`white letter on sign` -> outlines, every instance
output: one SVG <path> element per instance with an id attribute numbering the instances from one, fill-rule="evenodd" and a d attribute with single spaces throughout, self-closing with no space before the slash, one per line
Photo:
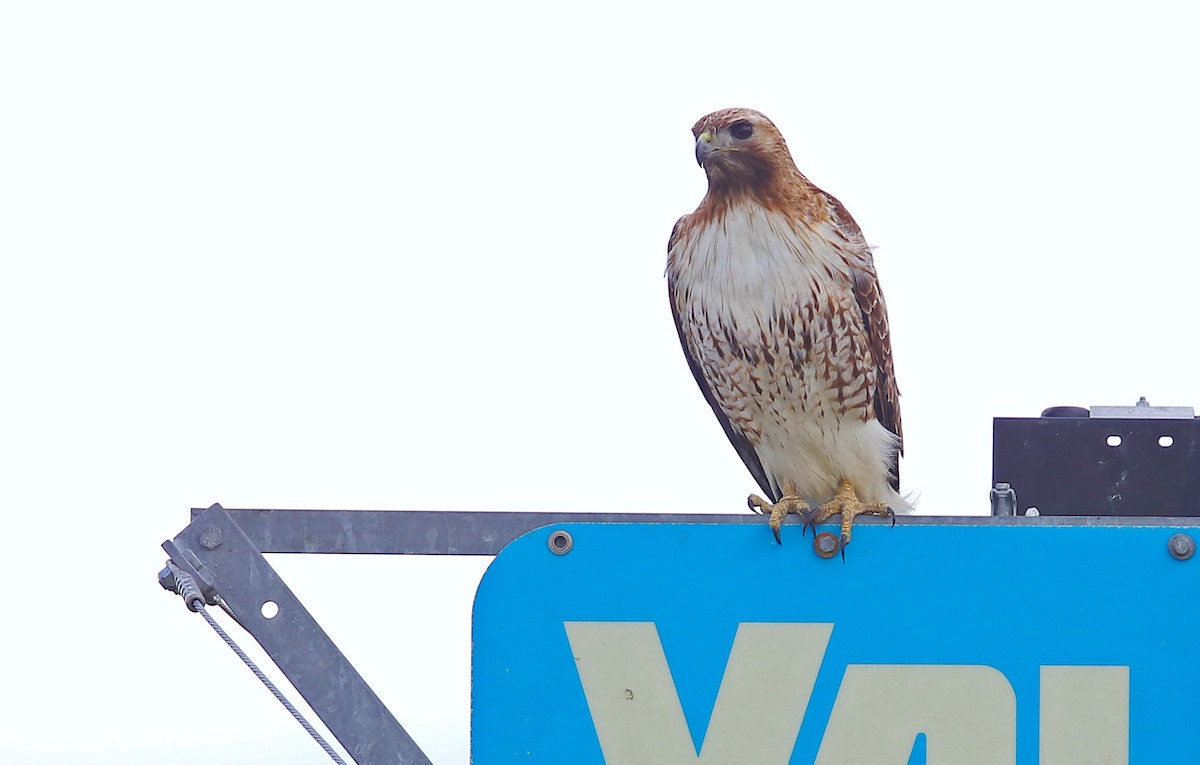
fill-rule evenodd
<path id="1" fill-rule="evenodd" d="M 1013 765 L 1016 761 L 1016 700 L 1014 690 L 1004 675 L 992 667 L 967 665 L 848 665 L 816 759 L 816 765 L 907 765 L 918 733 L 926 733 L 926 765 Z"/>
<path id="2" fill-rule="evenodd" d="M 788 764 L 832 629 L 832 624 L 780 623 L 744 623 L 739 625 L 699 756 L 693 743 L 655 625 L 647 622 L 565 622 L 565 626 L 606 765 L 781 765 Z"/>
<path id="3" fill-rule="evenodd" d="M 1040 723 L 1040 765 L 1127 765 L 1129 741 L 1129 666 L 1045 666 L 1041 668 Z"/>

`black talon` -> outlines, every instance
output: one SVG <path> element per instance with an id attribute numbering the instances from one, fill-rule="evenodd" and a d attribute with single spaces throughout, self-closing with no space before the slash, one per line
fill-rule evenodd
<path id="1" fill-rule="evenodd" d="M 887 515 L 891 520 L 891 527 L 894 528 L 896 524 L 896 514 L 893 509 L 889 506 L 887 509 Z"/>
<path id="2" fill-rule="evenodd" d="M 816 526 L 816 519 L 817 513 L 815 509 L 809 508 L 809 509 L 801 513 L 803 531 L 801 536 L 805 536 L 809 528 L 814 532 L 814 539 L 817 535 Z"/>
<path id="3" fill-rule="evenodd" d="M 782 545 L 781 537 L 779 529 L 772 528 L 773 533 L 777 544 Z"/>
<path id="4" fill-rule="evenodd" d="M 845 551 L 850 541 L 849 535 L 843 533 L 841 536 L 841 556 L 844 564 L 845 562 Z"/>

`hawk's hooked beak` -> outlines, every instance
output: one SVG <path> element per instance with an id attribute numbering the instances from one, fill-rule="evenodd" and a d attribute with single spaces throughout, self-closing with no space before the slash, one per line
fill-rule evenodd
<path id="1" fill-rule="evenodd" d="M 713 134 L 709 131 L 703 131 L 698 135 L 696 140 L 695 155 L 698 164 L 703 167 L 706 160 L 713 151 Z"/>

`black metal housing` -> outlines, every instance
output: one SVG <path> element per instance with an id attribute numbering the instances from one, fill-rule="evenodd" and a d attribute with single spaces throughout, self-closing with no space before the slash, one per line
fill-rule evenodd
<path id="1" fill-rule="evenodd" d="M 1069 416 L 1044 416 L 1040 418 L 995 418 L 993 438 L 993 483 L 1006 482 L 1016 491 L 1016 515 L 1024 515 L 1033 507 L 1042 516 L 1129 516 L 1200 517 L 1200 466 L 1196 448 L 1200 426 L 1198 419 L 1105 418 Z"/>

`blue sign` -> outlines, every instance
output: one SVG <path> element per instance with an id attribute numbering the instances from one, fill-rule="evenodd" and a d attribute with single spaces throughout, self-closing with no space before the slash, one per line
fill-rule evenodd
<path id="1" fill-rule="evenodd" d="M 1200 557 L 1180 560 L 1168 548 L 1175 533 L 1195 534 L 1192 527 L 917 523 L 857 526 L 846 557 L 820 558 L 796 525 L 785 526 L 784 546 L 776 545 L 764 524 L 564 524 L 527 533 L 499 554 L 481 581 L 473 611 L 472 760 L 475 765 L 547 763 L 555 765 L 1139 765 L 1200 762 L 1194 736 L 1200 711 Z"/>

